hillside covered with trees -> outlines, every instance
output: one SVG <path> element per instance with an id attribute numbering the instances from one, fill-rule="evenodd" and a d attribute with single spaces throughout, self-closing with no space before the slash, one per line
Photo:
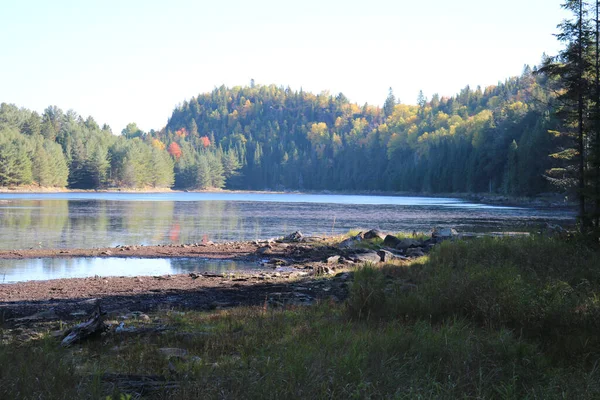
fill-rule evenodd
<path id="1" fill-rule="evenodd" d="M 522 75 L 485 89 L 467 87 L 454 97 L 420 96 L 416 105 L 401 104 L 395 97 L 391 89 L 383 107 L 352 104 L 344 95 L 316 94 L 269 85 L 227 88 L 223 86 L 193 98 L 176 107 L 166 126 L 159 131 L 143 132 L 132 122 L 116 137 L 106 125 L 100 128 L 91 116 L 85 119 L 72 111 L 64 112 L 56 107 L 48 107 L 42 115 L 4 103 L 0 107 L 0 186 L 37 185 L 88 189 L 115 187 L 172 187 L 179 189 L 229 188 L 238 189 L 362 190 L 422 192 L 491 192 L 518 195 L 532 195 L 554 189 L 545 176 L 552 163 L 550 156 L 558 145 L 551 132 L 558 128 L 546 76 L 526 66 Z"/>

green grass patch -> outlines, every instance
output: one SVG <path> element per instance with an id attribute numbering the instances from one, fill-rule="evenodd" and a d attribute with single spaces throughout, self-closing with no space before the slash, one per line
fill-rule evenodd
<path id="1" fill-rule="evenodd" d="M 295 398 L 313 399 L 426 398 L 490 398 L 511 399 L 600 398 L 598 327 L 599 321 L 600 258 L 598 253 L 576 243 L 537 238 L 479 239 L 467 242 L 449 242 L 437 247 L 429 256 L 413 262 L 381 266 L 367 265 L 356 269 L 346 304 L 321 303 L 310 307 L 280 309 L 240 308 L 211 312 L 158 312 L 151 317 L 174 329 L 155 334 L 127 335 L 112 333 L 65 350 L 58 341 L 47 336 L 25 342 L 11 341 L 7 329 L 0 350 L 0 398 L 38 399 L 117 398 L 125 394 L 137 399 L 137 392 L 108 385 L 101 377 L 106 373 L 136 375 L 159 375 L 179 386 L 144 394 L 144 398 L 158 399 L 233 398 L 264 399 Z M 164 357 L 159 348 L 185 349 L 189 355 L 182 359 Z M 151 324 L 138 321 L 132 324 Z"/>

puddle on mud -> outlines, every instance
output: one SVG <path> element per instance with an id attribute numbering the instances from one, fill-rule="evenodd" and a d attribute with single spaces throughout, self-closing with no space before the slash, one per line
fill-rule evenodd
<path id="1" fill-rule="evenodd" d="M 45 280 L 67 278 L 79 278 L 97 276 L 150 276 L 196 272 L 222 273 L 255 270 L 266 270 L 258 263 L 254 262 L 230 260 L 197 258 L 155 258 L 80 257 L 76 258 L 49 258 L 0 260 L 0 283 L 12 283 L 35 280 Z"/>

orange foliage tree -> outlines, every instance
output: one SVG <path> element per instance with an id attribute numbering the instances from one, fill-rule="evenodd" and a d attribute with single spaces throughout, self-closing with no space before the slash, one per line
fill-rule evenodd
<path id="1" fill-rule="evenodd" d="M 182 156 L 182 151 L 180 147 L 176 142 L 172 142 L 169 146 L 167 152 L 177 160 Z"/>
<path id="2" fill-rule="evenodd" d="M 204 136 L 200 138 L 203 146 L 205 148 L 209 147 L 211 143 L 209 138 L 206 136 Z"/>

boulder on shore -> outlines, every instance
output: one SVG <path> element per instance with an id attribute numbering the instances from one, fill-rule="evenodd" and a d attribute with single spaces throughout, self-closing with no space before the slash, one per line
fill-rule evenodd
<path id="1" fill-rule="evenodd" d="M 399 244 L 401 243 L 401 240 L 396 237 L 392 235 L 389 235 L 385 236 L 383 244 L 386 246 L 394 248 Z"/>
<path id="2" fill-rule="evenodd" d="M 304 239 L 304 235 L 299 231 L 296 231 L 288 235 L 283 238 L 283 242 L 300 242 Z"/>
<path id="3" fill-rule="evenodd" d="M 448 228 L 434 227 L 431 234 L 432 238 L 441 239 L 449 239 L 458 236 L 458 233 L 456 229 L 452 228 Z"/>
<path id="4" fill-rule="evenodd" d="M 362 232 L 357 235 L 344 240 L 337 246 L 340 248 L 351 248 L 355 246 L 359 242 L 363 241 L 364 237 L 363 233 Z"/>
<path id="5" fill-rule="evenodd" d="M 381 262 L 381 258 L 377 251 L 368 251 L 367 252 L 359 253 L 355 254 L 350 257 L 354 262 L 361 263 L 377 263 Z"/>
<path id="6" fill-rule="evenodd" d="M 408 238 L 407 238 L 400 240 L 400 241 L 395 247 L 396 249 L 401 250 L 405 250 L 414 247 L 419 247 L 423 244 L 419 241 L 414 239 Z"/>
<path id="7" fill-rule="evenodd" d="M 385 239 L 386 235 L 386 234 L 376 229 L 371 229 L 373 230 L 370 230 L 364 234 L 364 239 L 370 240 L 371 239 L 377 239 L 375 238 Z"/>
<path id="8" fill-rule="evenodd" d="M 405 260 L 408 258 L 401 255 L 396 254 L 390 251 L 382 249 L 378 250 L 378 254 L 380 257 L 380 261 L 386 263 L 384 262 L 388 262 L 396 260 Z"/>
<path id="9" fill-rule="evenodd" d="M 414 248 L 410 248 L 406 251 L 406 255 L 409 257 L 421 257 L 425 255 L 425 254 L 422 248 L 418 247 Z"/>

